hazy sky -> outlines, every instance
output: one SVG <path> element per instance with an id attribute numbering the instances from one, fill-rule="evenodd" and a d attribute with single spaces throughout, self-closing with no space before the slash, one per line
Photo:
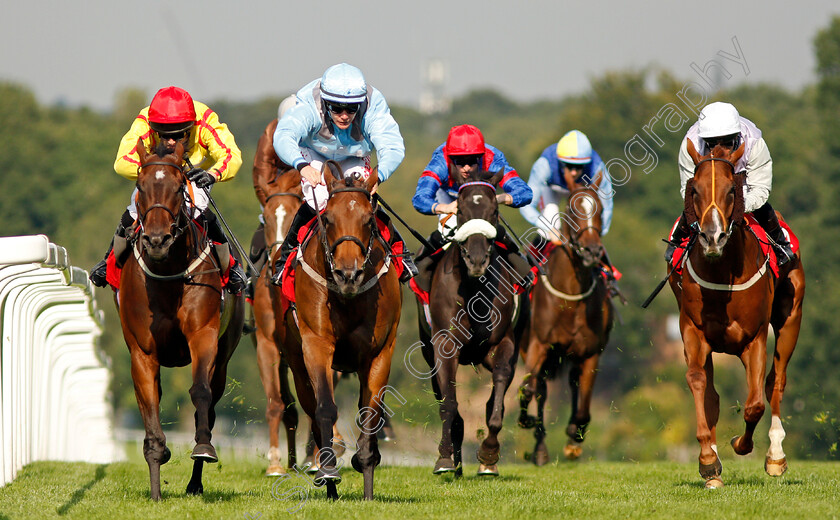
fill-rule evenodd
<path id="1" fill-rule="evenodd" d="M 716 56 L 730 66 L 726 87 L 742 82 L 775 82 L 794 90 L 815 81 L 812 37 L 840 12 L 839 0 L 686 2 L 676 0 L 595 2 L 591 1 L 402 0 L 348 1 L 215 0 L 164 2 L 160 0 L 8 1 L 0 14 L 0 80 L 24 83 L 45 103 L 62 102 L 107 110 L 120 89 L 139 86 L 151 96 L 159 87 L 174 84 L 187 89 L 199 100 L 251 100 L 271 95 L 286 95 L 322 73 L 327 66 L 344 60 L 361 68 L 367 77 L 393 103 L 416 105 L 423 87 L 422 73 L 428 60 L 443 59 L 448 66 L 447 94 L 456 96 L 476 87 L 492 87 L 515 99 L 555 98 L 585 90 L 590 79 L 608 71 L 659 65 L 681 78 L 692 78 L 692 62 L 701 67 Z M 733 38 L 739 43 L 745 68 L 718 56 L 717 52 L 737 53 Z"/>

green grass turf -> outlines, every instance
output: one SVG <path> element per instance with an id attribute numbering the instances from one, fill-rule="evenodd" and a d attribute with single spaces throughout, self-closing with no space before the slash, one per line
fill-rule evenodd
<path id="1" fill-rule="evenodd" d="M 254 455 L 205 466 L 203 497 L 186 496 L 185 490 L 192 467 L 188 449 L 178 450 L 162 469 L 162 502 L 154 503 L 149 500 L 148 470 L 138 453 L 131 453 L 129 462 L 99 465 L 80 463 L 38 462 L 26 466 L 12 483 L 0 489 L 0 519 L 78 518 L 83 519 L 208 519 L 357 518 L 361 519 L 468 518 L 493 519 L 520 518 L 759 518 L 840 518 L 840 462 L 791 461 L 788 473 L 777 479 L 764 474 L 760 459 L 723 459 L 725 488 L 705 491 L 696 464 L 580 461 L 555 463 L 539 468 L 524 464 L 500 465 L 501 477 L 475 477 L 476 464 L 467 462 L 464 478 L 432 475 L 433 456 L 426 467 L 383 467 L 376 469 L 375 501 L 364 502 L 362 476 L 349 468 L 343 470 L 338 501 L 327 501 L 325 489 L 312 487 L 304 477 L 283 479 L 264 477 L 265 463 Z"/>

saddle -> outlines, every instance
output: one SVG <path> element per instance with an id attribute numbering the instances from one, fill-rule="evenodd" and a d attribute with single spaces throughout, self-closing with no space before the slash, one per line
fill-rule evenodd
<path id="1" fill-rule="evenodd" d="M 759 241 L 763 254 L 769 258 L 768 262 L 774 275 L 778 278 L 779 274 L 778 258 L 776 253 L 766 232 L 752 214 L 746 214 L 745 218 L 748 228 Z M 675 273 L 681 276 L 684 260 L 685 249 L 691 237 L 686 237 L 682 241 L 676 248 L 672 258 L 671 267 L 675 269 Z M 783 218 L 779 217 L 779 222 L 791 245 L 793 252 L 796 253 L 799 249 L 799 242 L 797 237 Z M 672 229 L 676 229 L 676 220 Z M 669 239 L 673 241 L 673 232 Z"/>

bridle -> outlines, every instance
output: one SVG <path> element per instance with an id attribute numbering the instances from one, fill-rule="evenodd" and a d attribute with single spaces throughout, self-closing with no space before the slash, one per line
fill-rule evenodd
<path id="1" fill-rule="evenodd" d="M 580 228 L 572 235 L 571 234 L 567 243 L 570 250 L 574 252 L 578 257 L 582 258 L 586 249 L 583 245 L 581 245 L 579 240 L 583 233 L 589 230 L 594 230 L 597 234 L 599 238 L 602 236 L 602 227 L 597 226 L 590 224 L 591 218 L 587 219 L 587 226 Z M 594 198 L 598 197 L 597 193 L 593 193 L 590 188 L 585 187 L 574 191 L 569 197 L 570 206 L 572 196 L 577 193 L 586 193 L 586 196 Z"/>
<path id="2" fill-rule="evenodd" d="M 462 189 L 473 186 L 485 188 L 491 190 L 491 199 L 495 200 L 496 187 L 491 183 L 483 181 L 470 181 L 460 185 L 458 189 L 459 197 Z M 472 235 L 468 235 L 461 240 L 457 240 L 461 255 L 465 260 L 471 258 L 466 247 L 466 239 Z M 473 219 L 463 222 L 462 219 L 458 219 L 458 226 L 453 230 L 453 234 L 457 234 L 467 223 L 476 220 L 483 220 L 495 228 L 494 224 L 484 219 Z M 490 256 L 493 248 L 493 240 L 489 240 L 487 255 Z"/>
<path id="3" fill-rule="evenodd" d="M 727 220 L 723 211 L 717 204 L 715 200 L 716 186 L 716 179 L 715 162 L 721 162 L 727 164 L 730 168 L 734 175 L 735 173 L 735 165 L 727 159 L 715 157 L 709 157 L 699 161 L 695 166 L 693 176 L 695 176 L 701 164 L 708 162 L 710 162 L 712 167 L 712 174 L 711 201 L 703 211 L 703 212 L 698 221 L 702 222 L 707 213 L 712 209 L 717 210 L 723 221 Z M 727 227 L 726 235 L 727 239 L 731 234 L 733 230 L 734 222 L 731 218 Z"/>
<path id="4" fill-rule="evenodd" d="M 173 241 L 178 239 L 189 226 L 190 221 L 186 212 L 183 203 L 179 208 L 177 214 L 171 209 L 165 205 L 158 203 L 151 205 L 142 212 L 138 208 L 138 221 L 141 228 L 145 228 L 145 221 L 149 213 L 155 209 L 161 209 L 167 212 L 171 216 L 172 220 L 170 228 Z M 152 161 L 138 166 L 138 172 L 144 168 L 151 166 L 166 166 L 175 168 L 183 174 L 183 168 L 173 163 L 162 161 Z M 139 186 L 139 179 L 136 185 L 139 193 L 143 193 L 143 189 Z M 185 186 L 184 182 L 181 183 L 181 191 L 183 191 Z"/>

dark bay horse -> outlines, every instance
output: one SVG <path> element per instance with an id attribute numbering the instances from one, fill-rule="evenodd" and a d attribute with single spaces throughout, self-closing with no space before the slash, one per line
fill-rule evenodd
<path id="1" fill-rule="evenodd" d="M 567 459 L 576 459 L 580 456 L 584 439 L 590 420 L 590 405 L 600 356 L 605 349 L 613 323 L 613 311 L 605 279 L 599 267 L 603 248 L 601 240 L 601 204 L 596 183 L 590 187 L 581 187 L 573 190 L 570 194 L 560 230 L 561 241 L 556 242 L 545 263 L 547 274 L 540 277 L 532 292 L 532 311 L 529 329 L 523 337 L 522 352 L 527 371 L 524 382 L 520 387 L 520 426 L 528 428 L 535 427 L 536 446 L 531 460 L 540 467 L 550 460 L 544 440 L 546 435 L 543 411 L 547 396 L 546 380 L 554 375 L 563 364 L 570 364 L 569 381 L 571 392 L 571 414 L 566 431 L 569 440 L 563 451 Z M 536 418 L 527 414 L 528 403 L 536 396 L 537 414 Z"/>
<path id="2" fill-rule="evenodd" d="M 439 446 L 439 457 L 434 468 L 434 474 L 453 472 L 458 476 L 462 475 L 462 446 L 464 434 L 464 422 L 458 411 L 456 391 L 456 374 L 458 365 L 482 365 L 492 373 L 492 389 L 486 408 L 487 437 L 482 441 L 477 453 L 479 464 L 478 475 L 497 475 L 500 446 L 498 436 L 503 424 L 505 394 L 513 378 L 518 354 L 518 339 L 528 319 L 528 299 L 515 294 L 514 283 L 520 281 L 514 270 L 499 254 L 495 241 L 499 216 L 496 192 L 502 173 L 491 174 L 479 171 L 474 173 L 459 187 L 457 213 L 458 227 L 452 242 L 436 267 L 431 281 L 430 304 L 431 328 L 421 322 L 419 327 L 423 356 L 431 369 L 430 376 L 442 423 L 442 434 Z M 520 320 L 515 320 L 518 309 Z M 453 179 L 459 173 L 452 171 Z"/>
<path id="3" fill-rule="evenodd" d="M 146 432 L 143 451 L 150 471 L 151 499 L 160 500 L 160 465 L 166 463 L 171 456 L 159 419 L 160 385 L 160 367 L 192 366 L 193 384 L 189 391 L 195 409 L 196 445 L 192 453 L 194 464 L 192 476 L 186 490 L 190 495 L 203 493 L 201 478 L 204 462 L 217 462 L 218 458 L 211 442 L 211 431 L 215 421 L 214 407 L 225 391 L 227 364 L 239 341 L 244 321 L 244 298 L 222 292 L 219 270 L 207 238 L 198 233 L 192 221 L 192 208 L 184 204 L 188 187 L 182 167 L 183 146 L 178 142 L 174 154 L 165 155 L 161 150 L 148 155 L 141 140 L 137 147 L 141 163 L 137 183 L 137 208 L 140 227 L 132 256 L 127 260 L 121 274 L 118 304 L 123 333 L 131 356 L 131 372 L 138 404 Z"/>
<path id="4" fill-rule="evenodd" d="M 714 387 L 713 352 L 738 356 L 745 368 L 748 393 L 744 408 L 745 433 L 730 440 L 734 450 L 740 456 L 752 452 L 754 431 L 765 410 L 765 392 L 771 408 L 770 446 L 765 458 L 765 470 L 769 475 L 778 476 L 785 472 L 788 465 L 781 445 L 785 434 L 782 424 L 780 406 L 786 383 L 786 369 L 796 344 L 800 327 L 805 286 L 804 272 L 799 255 L 780 269 L 778 280 L 774 278 L 757 238 L 744 224 L 743 174 L 736 174 L 734 166 L 745 152 L 743 143 L 734 153 L 718 144 L 708 156 L 701 156 L 688 140 L 688 151 L 695 164 L 694 178 L 687 185 L 685 195 L 686 218 L 690 225 L 695 223 L 698 243 L 684 255 L 682 274 L 674 274 L 668 279 L 680 309 L 680 326 L 687 366 L 686 378 L 694 398 L 697 426 L 697 438 L 700 444 L 699 470 L 708 488 L 722 487 L 722 466 L 718 455 L 716 429 L 719 413 L 719 397 Z M 772 326 L 776 339 L 772 365 L 765 379 L 768 326 Z"/>
<path id="5" fill-rule="evenodd" d="M 275 335 L 276 326 L 283 326 L 283 322 L 276 322 L 272 301 L 270 278 L 273 274 L 273 261 L 266 261 L 254 286 L 253 312 L 256 329 L 254 336 L 260 376 L 266 396 L 266 416 L 269 433 L 270 446 L 268 454 L 269 463 L 265 476 L 276 476 L 286 474 L 286 469 L 280 461 L 279 434 L 281 420 L 285 428 L 288 450 L 288 467 L 293 467 L 296 463 L 295 435 L 298 422 L 298 416 L 289 382 L 288 365 L 281 355 L 281 350 Z M 271 259 L 278 251 L 296 213 L 302 202 L 301 178 L 299 172 L 293 169 L 285 171 L 273 168 L 274 174 L 267 181 L 255 173 L 254 177 L 262 182 L 254 188 L 263 208 L 264 230 L 267 257 Z"/>
<path id="6" fill-rule="evenodd" d="M 295 269 L 295 292 L 297 312 L 286 312 L 283 348 L 293 373 L 299 402 L 312 421 L 312 429 L 319 451 L 316 485 L 326 485 L 328 498 L 337 499 L 336 486 L 341 480 L 331 439 L 338 414 L 334 396 L 334 371 L 357 372 L 360 384 L 359 412 L 354 421 L 361 431 L 357 451 L 352 458 L 352 467 L 364 475 L 364 498 L 373 499 L 373 471 L 380 461 L 376 432 L 384 426 L 383 405 L 401 310 L 402 296 L 397 273 L 391 266 L 390 248 L 380 235 L 371 194 L 378 178 L 375 170 L 367 179 L 351 176 L 345 178 L 338 163 L 328 160 L 324 166 L 324 177 L 329 193 L 326 209 L 318 217 L 316 230 L 300 247 Z"/>

